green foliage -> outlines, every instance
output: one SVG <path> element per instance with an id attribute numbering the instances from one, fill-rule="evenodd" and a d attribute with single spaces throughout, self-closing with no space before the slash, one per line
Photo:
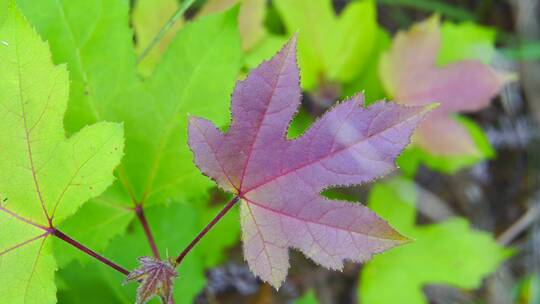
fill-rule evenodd
<path id="1" fill-rule="evenodd" d="M 222 124 L 228 120 L 227 101 L 241 62 L 241 54 L 239 36 L 237 31 L 235 10 L 202 18 L 185 26 L 173 40 L 154 72 L 145 82 L 138 76 L 135 52 L 128 20 L 129 7 L 127 1 L 38 1 L 20 0 L 24 12 L 42 35 L 51 45 L 55 62 L 67 62 L 71 80 L 71 96 L 66 122 L 68 130 L 72 132 L 91 122 L 103 120 L 124 122 L 126 130 L 126 153 L 121 166 L 117 172 L 119 181 L 100 198 L 89 203 L 101 206 L 82 209 L 68 226 L 68 232 L 75 236 L 82 234 L 81 242 L 99 250 L 104 249 L 108 238 L 122 233 L 128 220 L 123 208 L 132 207 L 134 203 L 142 203 L 146 206 L 169 201 L 201 200 L 211 184 L 197 172 L 191 161 L 191 154 L 186 144 L 186 126 L 187 114 L 205 115 Z M 111 222 L 101 228 L 108 230 L 98 240 L 85 232 L 87 228 L 76 225 L 80 221 L 98 223 Z M 126 216 L 120 223 L 113 219 Z"/>
<path id="2" fill-rule="evenodd" d="M 58 304 L 104 303 L 134 304 L 133 298 L 128 293 L 135 294 L 135 288 L 132 286 L 121 287 L 119 283 L 124 278 L 119 274 L 109 274 L 110 270 L 97 263 L 89 261 L 83 265 L 75 262 L 61 268 L 57 275 L 56 281 L 58 288 Z M 70 248 L 64 248 L 64 250 L 73 250 Z"/>
<path id="3" fill-rule="evenodd" d="M 146 82 L 141 82 L 136 72 L 135 57 L 128 21 L 128 7 L 126 1 L 105 1 L 79 2 L 67 1 L 60 7 L 57 1 L 40 1 L 38 5 L 31 1 L 22 1 L 26 13 L 44 37 L 50 41 L 56 62 L 67 62 L 72 72 L 72 83 L 78 83 L 77 75 L 86 80 L 83 85 L 73 85 L 70 108 L 76 108 L 85 105 L 95 110 L 71 111 L 66 119 L 70 124 L 71 130 L 77 129 L 87 121 L 102 119 L 124 121 L 126 127 L 127 145 L 122 177 L 125 188 L 133 192 L 134 200 L 147 203 L 188 196 L 186 182 L 193 187 L 189 192 L 194 194 L 196 189 L 204 189 L 204 178 L 197 178 L 188 148 L 185 144 L 185 127 L 187 114 L 207 115 L 223 123 L 227 120 L 226 101 L 239 68 L 240 58 L 239 38 L 236 28 L 236 10 L 203 18 L 184 27 L 173 41 L 153 75 Z M 80 37 L 66 46 L 64 36 Z M 95 113 L 94 117 L 86 119 L 82 113 Z M 219 45 L 219 50 L 212 46 Z"/>
<path id="4" fill-rule="evenodd" d="M 58 273 L 58 279 L 67 282 L 68 287 L 59 291 L 59 303 L 76 303 L 80 302 L 103 303 L 134 303 L 136 284 L 120 285 L 123 279 L 121 275 L 95 262 L 80 264 L 74 261 Z M 237 241 L 239 232 L 238 225 L 238 211 L 229 214 L 210 231 L 201 244 L 195 247 L 178 269 L 179 277 L 175 283 L 175 297 L 176 303 L 192 303 L 193 297 L 201 291 L 205 283 L 204 272 L 206 268 L 215 265 L 224 258 L 223 250 Z M 181 251 L 204 226 L 207 222 L 210 214 L 214 215 L 215 210 L 210 210 L 206 208 L 196 208 L 183 204 L 175 203 L 168 206 L 155 206 L 147 210 L 146 216 L 153 232 L 162 257 L 172 257 Z M 137 266 L 137 257 L 151 255 L 151 251 L 142 228 L 138 221 L 133 221 L 125 235 L 114 238 L 104 255 L 131 270 Z M 94 292 L 100 285 L 104 288 L 102 292 Z M 61 244 L 61 250 L 73 250 Z M 90 258 L 84 256 L 85 260 Z"/>
<path id="5" fill-rule="evenodd" d="M 70 216 L 88 199 L 100 195 L 113 181 L 113 170 L 119 163 L 123 153 L 123 130 L 122 125 L 104 122 L 85 127 L 69 138 L 65 138 L 63 120 L 68 98 L 68 74 L 65 66 L 56 66 L 51 62 L 49 48 L 37 35 L 17 9 L 15 3 L 11 1 L 4 8 L 6 13 L 0 31 L 0 64 L 2 72 L 0 76 L 0 142 L 2 153 L 0 160 L 0 228 L 0 303 L 54 303 L 55 299 L 54 273 L 57 267 L 51 244 L 57 241 L 50 230 Z"/>
<path id="6" fill-rule="evenodd" d="M 540 56 L 540 42 L 532 41 L 533 42 L 528 41 L 522 42 L 517 45 L 519 46 L 513 47 L 508 47 L 500 50 L 502 54 L 512 59 L 523 60 L 537 60 Z"/>
<path id="7" fill-rule="evenodd" d="M 231 246 L 239 240 L 240 234 L 240 228 L 238 224 L 239 217 L 239 213 L 237 209 L 232 209 L 227 215 L 226 217 L 222 218 L 218 224 L 199 242 L 197 246 L 202 254 L 198 256 L 206 267 L 214 266 L 223 261 L 224 257 L 223 249 Z M 222 200 L 218 205 L 210 208 L 206 207 L 198 208 L 198 221 L 197 225 L 198 231 L 204 228 L 221 209 Z"/>
<path id="8" fill-rule="evenodd" d="M 386 95 L 380 79 L 378 76 L 379 62 L 381 55 L 389 49 L 391 42 L 390 34 L 386 32 L 383 28 L 378 28 L 378 32 L 375 46 L 372 51 L 369 57 L 369 60 L 366 64 L 362 72 L 361 72 L 349 82 L 345 83 L 343 87 L 342 97 L 344 98 L 350 96 L 360 91 L 364 91 L 367 106 L 368 105 L 379 100 L 385 99 Z"/>
<path id="9" fill-rule="evenodd" d="M 303 295 L 303 296 L 295 301 L 295 304 L 315 304 L 319 303 L 313 290 L 311 290 Z"/>
<path id="10" fill-rule="evenodd" d="M 298 32 L 299 38 L 299 62 L 301 70 L 302 87 L 306 90 L 311 90 L 318 86 L 321 81 L 349 81 L 361 71 L 368 60 L 373 48 L 376 43 L 377 30 L 375 2 L 370 0 L 356 1 L 348 5 L 339 16 L 334 15 L 331 0 L 301 0 L 295 1 L 277 0 L 273 2 L 284 21 L 290 35 Z"/>
<path id="11" fill-rule="evenodd" d="M 444 65 L 454 62 L 466 59 L 472 59 L 479 60 L 486 64 L 490 64 L 495 52 L 495 42 L 496 32 L 494 29 L 481 26 L 471 22 L 465 22 L 457 24 L 449 22 L 444 22 L 441 28 L 442 37 L 442 41 L 437 60 L 437 64 Z"/>
<path id="12" fill-rule="evenodd" d="M 138 176 L 135 189 L 142 190 L 142 200 L 149 201 L 153 200 L 164 201 L 170 198 L 183 198 L 197 196 L 209 187 L 210 182 L 196 171 L 191 159 L 191 154 L 187 145 L 187 114 L 198 115 L 205 113 L 218 120 L 221 125 L 229 120 L 227 101 L 240 67 L 241 58 L 240 42 L 236 24 L 236 9 L 225 13 L 206 17 L 185 26 L 171 45 L 152 78 L 148 81 L 147 86 L 156 104 L 156 111 L 162 118 L 157 119 L 155 129 L 156 140 L 149 134 L 142 138 L 152 140 L 148 154 L 142 152 L 140 148 L 135 150 L 133 161 L 133 171 L 138 172 L 133 176 Z M 153 119 L 144 118 L 137 126 L 143 126 Z M 141 170 L 140 165 L 146 163 L 146 170 Z M 149 162 L 149 156 L 153 156 Z"/>
<path id="13" fill-rule="evenodd" d="M 167 231 L 157 229 L 155 236 L 159 245 L 167 241 L 167 236 L 176 236 L 169 231 L 178 230 L 182 222 L 182 239 L 175 243 L 174 251 L 187 244 L 187 239 L 194 237 L 215 210 L 197 202 L 207 199 L 206 191 L 212 185 L 194 169 L 186 142 L 186 121 L 188 113 L 207 116 L 220 123 L 228 121 L 227 101 L 241 63 L 240 39 L 237 31 L 235 10 L 202 18 L 183 27 L 181 32 L 173 39 L 154 72 L 145 82 L 139 77 L 136 62 L 136 55 L 128 20 L 129 7 L 127 1 L 39 1 L 20 0 L 19 4 L 30 21 L 44 38 L 49 40 L 55 63 L 67 63 L 71 83 L 68 113 L 65 118 L 66 128 L 70 135 L 83 127 L 83 134 L 94 129 L 83 126 L 102 120 L 123 122 L 126 130 L 126 146 L 124 159 L 116 174 L 119 180 L 100 197 L 92 199 L 72 217 L 61 225 L 61 230 L 97 251 L 104 251 L 111 239 L 116 237 L 119 244 L 132 242 L 122 254 L 119 249 L 109 248 L 106 253 L 112 252 L 113 259 L 127 252 L 132 254 L 118 259 L 131 267 L 136 260 L 134 246 L 142 246 L 148 251 L 147 240 L 139 235 L 121 236 L 134 218 L 133 203 L 144 203 L 145 207 L 173 201 L 184 208 L 181 219 L 168 218 L 171 214 L 162 214 L 161 222 L 168 223 Z M 203 241 L 200 247 L 208 250 L 196 256 L 183 267 L 193 267 L 190 271 L 183 270 L 177 292 L 187 299 L 199 291 L 204 281 L 203 273 L 205 268 L 221 260 L 223 247 L 238 240 L 238 228 L 236 222 L 224 221 L 222 234 L 215 232 L 216 240 Z M 54 249 L 61 266 L 66 265 L 76 256 L 85 261 L 80 252 L 66 249 L 63 243 Z M 122 282 L 120 277 L 105 268 L 105 281 L 114 286 Z M 108 163 L 102 161 L 100 170 L 108 169 Z M 97 268 L 103 265 L 86 265 L 81 267 Z M 103 277 L 83 278 L 82 282 Z M 133 223 L 130 227 L 136 227 L 140 223 Z M 66 293 L 77 292 L 77 288 Z"/>
<path id="14" fill-rule="evenodd" d="M 86 204 L 75 214 L 60 225 L 61 230 L 67 234 L 76 236 L 77 240 L 88 246 L 95 250 L 102 251 L 106 248 L 110 240 L 119 235 L 123 234 L 128 225 L 135 217 L 135 213 L 130 207 L 124 196 L 120 195 L 115 198 L 113 194 L 122 192 L 109 188 L 106 194 L 92 200 Z M 66 251 L 63 244 L 55 243 L 55 254 L 59 267 L 62 267 L 70 262 L 74 258 L 80 259 L 83 257 L 80 252 L 74 250 Z M 119 187 L 118 182 L 112 187 Z"/>
<path id="15" fill-rule="evenodd" d="M 254 46 L 252 50 L 246 54 L 245 61 L 245 66 L 251 69 L 259 65 L 263 60 L 267 60 L 279 50 L 287 40 L 287 38 L 278 35 L 268 34 L 264 39 Z"/>
<path id="16" fill-rule="evenodd" d="M 535 304 L 540 303 L 540 275 L 537 273 L 532 275 L 525 277 L 519 281 L 515 287 L 514 285 L 513 293 L 514 303 L 519 304 Z"/>
<path id="17" fill-rule="evenodd" d="M 417 199 L 414 183 L 404 178 L 396 178 L 384 183 L 378 184 L 373 188 L 369 198 L 369 206 L 379 215 L 389 221 L 391 225 L 413 240 L 411 243 L 374 257 L 372 261 L 365 265 L 361 275 L 359 295 L 363 303 L 369 304 L 382 303 L 401 303 L 416 304 L 427 303 L 421 288 L 426 284 L 448 284 L 462 288 L 474 288 L 478 287 L 483 277 L 496 269 L 499 263 L 510 255 L 510 250 L 502 248 L 486 233 L 470 229 L 468 222 L 461 218 L 455 218 L 436 224 L 417 226 L 415 222 L 416 213 L 415 204 Z M 392 292 L 381 292 L 381 290 L 392 290 Z"/>

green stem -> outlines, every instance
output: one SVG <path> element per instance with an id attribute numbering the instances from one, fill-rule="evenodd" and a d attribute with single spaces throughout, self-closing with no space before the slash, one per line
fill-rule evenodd
<path id="1" fill-rule="evenodd" d="M 196 0 L 184 0 L 180 6 L 164 25 L 157 34 L 139 56 L 137 59 L 137 63 L 140 63 L 148 54 L 155 46 L 165 35 L 167 32 L 178 20 L 185 12 Z"/>

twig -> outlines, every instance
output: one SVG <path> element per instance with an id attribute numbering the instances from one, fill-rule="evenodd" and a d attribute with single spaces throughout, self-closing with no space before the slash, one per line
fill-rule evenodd
<path id="1" fill-rule="evenodd" d="M 505 246 L 508 245 L 516 238 L 534 222 L 540 215 L 540 211 L 538 207 L 533 206 L 513 224 L 506 230 L 502 234 L 497 237 L 497 242 L 500 244 Z"/>
<path id="2" fill-rule="evenodd" d="M 144 214 L 142 204 L 137 204 L 135 208 L 135 212 L 142 226 L 147 239 L 151 249 L 155 258 L 160 259 L 160 255 L 155 242 L 148 223 Z"/>
<path id="3" fill-rule="evenodd" d="M 81 244 L 65 234 L 59 230 L 53 228 L 49 233 L 64 241 L 81 251 L 98 260 L 104 264 L 125 275 L 129 275 L 129 271 L 94 251 Z"/>
<path id="4" fill-rule="evenodd" d="M 196 0 L 186 0 L 182 2 L 180 6 L 164 25 L 157 34 L 139 56 L 137 59 L 137 63 L 140 63 L 163 37 L 164 37 L 166 33 L 178 20 L 185 12 Z"/>
<path id="5" fill-rule="evenodd" d="M 236 196 L 230 200 L 225 206 L 199 234 L 192 241 L 178 256 L 175 261 L 175 268 L 179 265 L 185 257 L 202 238 L 232 207 L 238 202 L 240 198 L 239 196 Z"/>

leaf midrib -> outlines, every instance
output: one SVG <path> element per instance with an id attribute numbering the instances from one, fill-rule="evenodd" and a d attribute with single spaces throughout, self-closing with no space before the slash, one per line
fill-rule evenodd
<path id="1" fill-rule="evenodd" d="M 262 117 L 257 125 L 253 139 L 249 146 L 249 150 L 248 155 L 244 164 L 242 173 L 240 179 L 240 184 L 237 190 L 240 191 L 242 188 L 245 175 L 249 166 L 250 162 L 253 152 L 255 143 L 256 143 L 259 136 L 261 127 L 262 127 L 267 116 L 268 109 L 269 109 L 273 99 L 275 96 L 275 92 L 279 82 L 284 75 L 282 74 L 285 63 L 290 55 L 291 47 L 289 46 L 283 59 L 280 63 L 279 69 L 278 76 L 274 83 L 273 82 L 272 91 L 268 99 L 266 108 L 264 110 Z"/>
<path id="2" fill-rule="evenodd" d="M 34 185 L 40 206 L 46 218 L 50 225 L 50 220 L 41 191 L 38 180 L 35 167 L 32 151 L 29 128 L 28 129 L 24 98 L 22 83 L 23 80 L 21 68 L 21 61 L 19 50 L 19 41 L 17 31 L 18 30 L 14 28 L 12 32 L 16 42 L 14 45 L 17 59 L 18 86 L 19 90 L 19 100 L 21 108 L 21 115 L 23 124 L 23 128 L 25 135 L 24 137 L 27 148 L 27 155 Z"/>

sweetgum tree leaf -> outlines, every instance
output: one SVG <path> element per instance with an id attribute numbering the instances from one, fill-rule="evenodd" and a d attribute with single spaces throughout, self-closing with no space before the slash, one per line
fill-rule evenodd
<path id="1" fill-rule="evenodd" d="M 294 38 L 274 57 L 251 72 L 245 80 L 238 83 L 232 97 L 232 124 L 225 135 L 208 120 L 191 116 L 189 126 L 189 144 L 195 155 L 195 162 L 202 172 L 216 181 L 221 188 L 234 193 L 241 198 L 241 220 L 244 255 L 252 271 L 277 289 L 286 277 L 288 266 L 288 247 L 296 248 L 319 264 L 332 269 L 342 269 L 344 259 L 364 262 L 374 254 L 408 241 L 365 207 L 338 201 L 328 201 L 318 194 L 324 189 L 338 185 L 360 184 L 390 172 L 394 167 L 395 156 L 408 144 L 409 136 L 427 109 L 423 107 L 405 107 L 381 102 L 364 109 L 362 97 L 358 96 L 340 104 L 321 118 L 303 136 L 289 141 L 285 136 L 290 122 L 300 103 L 299 72 L 296 63 L 296 41 Z"/>
<path id="2" fill-rule="evenodd" d="M 375 2 L 370 0 L 356 1 L 348 5 L 340 15 L 336 17 L 330 0 L 299 0 L 295 1 L 283 0 L 275 0 L 274 4 L 282 18 L 290 34 L 298 32 L 299 40 L 299 62 L 302 69 L 302 86 L 306 91 L 317 87 L 322 76 L 327 80 L 344 82 L 352 80 L 355 75 L 360 72 L 367 61 L 376 41 L 377 30 Z"/>
<path id="3" fill-rule="evenodd" d="M 463 168 L 471 166 L 481 161 L 493 158 L 495 153 L 481 127 L 471 120 L 459 115 L 454 115 L 453 119 L 459 123 L 468 134 L 474 145 L 475 149 L 474 153 L 455 155 L 440 155 L 431 153 L 417 146 L 410 147 L 397 159 L 402 172 L 406 172 L 410 176 L 414 174 L 419 164 L 422 163 L 433 169 L 450 174 L 454 173 Z M 448 22 L 444 22 L 441 28 L 441 47 L 437 54 L 437 65 L 444 65 L 468 59 L 479 60 L 486 64 L 490 63 L 495 52 L 495 30 L 467 22 L 458 24 Z"/>
<path id="4" fill-rule="evenodd" d="M 377 256 L 365 266 L 361 274 L 359 296 L 362 303 L 370 304 L 383 303 L 404 303 L 417 304 L 428 303 L 421 289 L 427 284 L 449 284 L 456 287 L 465 288 L 478 288 L 482 278 L 496 269 L 499 264 L 509 255 L 509 250 L 501 247 L 486 233 L 470 229 L 468 222 L 461 218 L 454 218 L 441 223 L 421 226 L 415 226 L 415 211 L 416 194 L 413 181 L 402 178 L 395 178 L 383 183 L 379 183 L 374 186 L 369 197 L 369 206 L 380 216 L 389 220 L 389 223 L 416 241 L 409 244 Z M 381 290 L 392 290 L 392 292 L 381 292 Z"/>
<path id="5" fill-rule="evenodd" d="M 440 68 L 435 65 L 441 37 L 438 17 L 434 16 L 427 20 L 416 25 L 407 32 L 398 33 L 390 51 L 383 56 L 380 66 L 380 72 L 384 86 L 389 94 L 393 96 L 398 103 L 409 105 L 420 105 L 438 101 L 441 106 L 422 122 L 415 135 L 417 144 L 431 154 L 444 155 L 458 155 L 477 154 L 478 150 L 464 128 L 450 117 L 451 113 L 476 111 L 487 106 L 492 98 L 497 95 L 501 88 L 509 79 L 508 75 L 500 73 L 477 60 L 465 60 L 453 63 Z"/>
<path id="6" fill-rule="evenodd" d="M 77 239 L 98 250 L 104 249 L 110 238 L 123 232 L 129 219 L 125 208 L 132 208 L 135 203 L 142 203 L 146 206 L 172 201 L 201 200 L 211 183 L 199 175 L 192 162 L 186 142 L 187 112 L 208 116 L 223 124 L 228 120 L 226 101 L 241 64 L 240 41 L 236 24 L 237 14 L 235 10 L 198 19 L 185 25 L 175 37 L 152 75 L 144 81 L 138 76 L 132 32 L 129 27 L 129 1 L 117 0 L 82 1 L 54 0 L 35 1 L 19 0 L 20 4 L 38 30 L 51 44 L 54 62 L 66 62 L 70 71 L 71 85 L 70 102 L 66 119 L 67 129 L 72 132 L 91 122 L 103 120 L 124 122 L 126 131 L 126 156 L 116 173 L 120 181 L 98 199 L 89 202 L 100 206 L 82 209 L 71 222 L 65 224 L 74 230 L 67 231 L 77 237 L 79 232 L 89 239 Z M 111 223 L 93 231 L 103 237 L 99 239 L 87 233 L 88 228 L 77 225 L 79 221 L 86 223 Z"/>
<path id="7" fill-rule="evenodd" d="M 133 25 L 136 38 L 136 52 L 138 55 L 149 45 L 152 40 L 158 33 L 166 20 L 177 10 L 179 5 L 177 0 L 137 0 L 135 4 L 132 14 Z M 151 75 L 156 65 L 179 29 L 182 25 L 182 20 L 180 19 L 169 29 L 165 35 L 138 65 L 138 70 L 143 76 L 147 76 Z"/>
<path id="8" fill-rule="evenodd" d="M 0 303 L 52 303 L 56 302 L 54 278 L 56 263 L 52 253 L 51 244 L 55 227 L 72 214 L 87 200 L 100 194 L 113 182 L 113 171 L 120 161 L 123 151 L 123 131 L 121 125 L 103 122 L 86 127 L 66 140 L 64 133 L 63 121 L 68 99 L 68 74 L 65 67 L 52 65 L 48 47 L 31 28 L 12 1 L 7 4 L 7 15 L 0 33 L 0 41 L 6 41 L 0 47 L 0 118 L 0 195 L 2 200 L 0 210 Z"/>

